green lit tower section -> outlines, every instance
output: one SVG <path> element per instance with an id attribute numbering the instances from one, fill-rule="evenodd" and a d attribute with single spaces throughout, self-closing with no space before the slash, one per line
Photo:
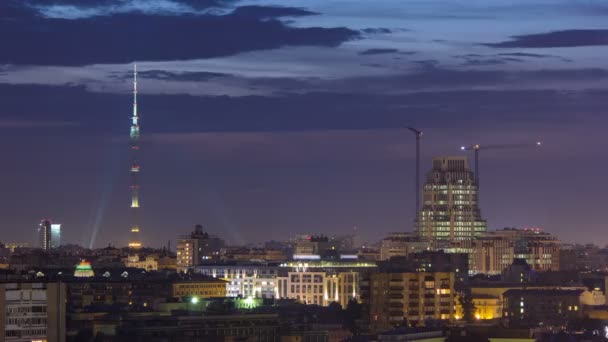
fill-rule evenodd
<path id="1" fill-rule="evenodd" d="M 131 171 L 131 201 L 132 221 L 128 246 L 135 249 L 141 248 L 142 244 L 140 236 L 140 228 L 138 221 L 140 208 L 139 199 L 139 187 L 138 176 L 140 168 L 137 158 L 140 150 L 139 141 L 140 136 L 139 119 L 137 108 L 137 68 L 135 63 L 133 73 L 133 111 L 132 122 L 130 132 L 131 152 L 132 158 Z"/>

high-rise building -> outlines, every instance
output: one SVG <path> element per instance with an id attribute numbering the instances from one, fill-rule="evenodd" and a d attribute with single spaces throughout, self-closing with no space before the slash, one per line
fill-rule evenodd
<path id="1" fill-rule="evenodd" d="M 61 224 L 53 224 L 50 220 L 46 219 L 41 221 L 38 228 L 39 247 L 44 250 L 48 250 L 59 247 L 61 243 Z"/>
<path id="2" fill-rule="evenodd" d="M 143 247 L 140 236 L 140 227 L 138 223 L 139 209 L 139 189 L 138 176 L 140 168 L 137 158 L 140 149 L 139 144 L 140 131 L 138 122 L 139 118 L 137 108 L 137 70 L 136 65 L 134 65 L 133 94 L 133 111 L 132 122 L 130 132 L 132 162 L 130 171 L 131 175 L 131 198 L 132 224 L 130 230 L 130 234 L 128 246 L 135 249 Z"/>
<path id="3" fill-rule="evenodd" d="M 38 229 L 38 233 L 39 247 L 43 249 L 44 250 L 50 250 L 51 238 L 51 221 L 49 220 L 44 220 L 40 222 Z"/>
<path id="4" fill-rule="evenodd" d="M 184 272 L 198 265 L 206 260 L 219 259 L 220 253 L 220 249 L 224 247 L 224 241 L 203 231 L 202 225 L 195 225 L 195 231 L 188 235 L 180 236 L 177 240 L 176 246 L 177 262 L 177 268 L 178 272 Z"/>
<path id="5" fill-rule="evenodd" d="M 58 248 L 61 244 L 61 224 L 59 224 L 53 223 L 55 224 L 51 224 L 51 238 L 50 240 L 51 248 Z"/>
<path id="6" fill-rule="evenodd" d="M 478 194 L 478 189 L 473 172 L 469 169 L 466 157 L 454 156 L 434 157 L 432 170 L 428 172 L 426 181 L 423 188 L 423 205 L 417 221 L 417 231 L 420 238 L 429 241 L 433 245 L 441 245 L 456 241 L 472 239 L 487 231 L 486 221 L 482 219 L 477 200 Z"/>

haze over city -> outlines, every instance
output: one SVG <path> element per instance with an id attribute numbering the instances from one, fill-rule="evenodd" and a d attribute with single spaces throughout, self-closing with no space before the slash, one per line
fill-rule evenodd
<path id="1" fill-rule="evenodd" d="M 132 68 L 137 62 L 141 140 L 141 225 L 144 245 L 161 246 L 200 222 L 210 232 L 236 244 L 286 239 L 298 233 L 348 234 L 355 228 L 363 241 L 376 241 L 391 231 L 414 232 L 415 144 L 407 125 L 423 130 L 421 169 L 424 178 L 434 156 L 473 156 L 459 148 L 475 144 L 506 145 L 543 141 L 543 147 L 481 151 L 480 209 L 491 230 L 506 227 L 540 227 L 563 241 L 606 244 L 604 210 L 605 131 L 608 72 L 605 59 L 608 32 L 605 28 L 608 4 L 601 1 L 530 0 L 450 1 L 345 0 L 341 1 L 104 0 L 8 1 L 0 2 L 0 150 L 2 168 L 0 206 L 4 240 L 35 241 L 37 224 L 45 217 L 62 223 L 62 241 L 87 246 L 126 245 L 129 226 L 129 128 L 132 109 Z"/>

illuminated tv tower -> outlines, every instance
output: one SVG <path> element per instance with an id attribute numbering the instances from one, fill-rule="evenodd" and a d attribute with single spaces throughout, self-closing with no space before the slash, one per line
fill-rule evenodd
<path id="1" fill-rule="evenodd" d="M 133 111 L 132 122 L 130 132 L 132 162 L 131 167 L 131 200 L 132 222 L 128 246 L 135 249 L 143 247 L 140 238 L 140 228 L 138 224 L 139 200 L 139 193 L 138 174 L 140 170 L 140 167 L 137 160 L 137 156 L 139 152 L 139 140 L 140 134 L 138 122 L 139 118 L 137 110 L 137 68 L 135 63 L 133 74 Z"/>

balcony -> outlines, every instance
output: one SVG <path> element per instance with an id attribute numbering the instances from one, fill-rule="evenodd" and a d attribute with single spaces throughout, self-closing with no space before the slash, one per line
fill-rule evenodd
<path id="1" fill-rule="evenodd" d="M 402 299 L 405 297 L 401 294 L 395 293 L 391 293 L 389 296 L 390 299 Z"/>

